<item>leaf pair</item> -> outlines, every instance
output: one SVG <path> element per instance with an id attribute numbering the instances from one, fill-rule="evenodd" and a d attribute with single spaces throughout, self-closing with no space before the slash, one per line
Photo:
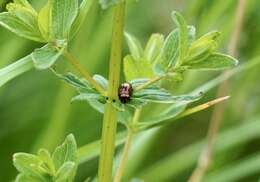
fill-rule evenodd
<path id="1" fill-rule="evenodd" d="M 0 13 L 0 24 L 6 28 L 19 36 L 32 40 L 39 42 L 49 42 L 53 41 L 58 40 L 68 39 L 71 27 L 78 14 L 78 0 L 49 0 L 45 6 L 41 9 L 39 13 L 34 10 L 27 0 L 15 0 L 14 3 L 8 3 L 7 8 L 8 12 Z"/>
<path id="2" fill-rule="evenodd" d="M 62 145 L 57 147 L 52 155 L 45 149 L 40 149 L 37 155 L 35 155 L 24 153 L 18 153 L 14 154 L 13 158 L 13 162 L 16 169 L 21 173 L 16 177 L 16 182 L 66 182 L 73 182 L 76 173 L 77 167 L 77 145 L 74 137 L 71 133 L 66 139 Z"/>
<path id="3" fill-rule="evenodd" d="M 128 81 L 141 78 L 153 78 L 155 74 L 154 65 L 155 65 L 155 61 L 159 55 L 159 51 L 163 45 L 164 39 L 163 35 L 159 34 L 153 34 L 150 38 L 144 50 L 139 40 L 130 34 L 129 33 L 125 33 L 125 35 L 129 49 L 131 55 L 127 55 L 124 59 L 124 72 L 126 80 Z"/>

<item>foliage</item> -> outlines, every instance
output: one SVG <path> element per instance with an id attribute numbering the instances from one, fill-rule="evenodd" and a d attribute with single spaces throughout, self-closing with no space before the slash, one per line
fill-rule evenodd
<path id="1" fill-rule="evenodd" d="M 74 52 L 77 58 L 84 60 L 84 65 L 89 70 L 99 73 L 91 77 L 104 91 L 108 91 L 108 80 L 103 76 L 106 72 L 104 64 L 107 57 L 109 34 L 104 32 L 110 28 L 110 12 L 120 1 L 99 0 L 99 4 L 92 0 L 79 1 L 75 0 L 67 1 L 59 0 L 49 1 L 39 9 L 39 2 L 33 1 L 34 7 L 24 0 L 16 0 L 6 6 L 7 12 L 0 13 L 0 25 L 15 34 L 30 41 L 10 36 L 7 31 L 0 29 L 1 39 L 4 45 L 0 46 L 1 56 L 1 66 L 22 55 L 28 55 L 14 63 L 8 65 L 0 70 L 0 86 L 34 68 L 39 70 L 50 69 L 60 79 L 72 86 L 77 92 L 76 94 L 65 86 L 60 90 L 56 79 L 50 76 L 46 76 L 47 72 L 37 73 L 29 73 L 1 88 L 1 119 L 3 126 L 0 135 L 1 144 L 9 143 L 2 153 L 4 166 L 8 166 L 6 153 L 10 154 L 14 149 L 26 151 L 35 142 L 27 133 L 33 132 L 40 146 L 44 142 L 49 142 L 46 136 L 40 134 L 48 124 L 55 131 L 47 135 L 54 137 L 53 141 L 61 140 L 67 132 L 75 133 L 81 145 L 92 141 L 99 137 L 99 124 L 100 117 L 94 110 L 104 114 L 104 105 L 110 101 L 118 113 L 118 121 L 135 133 L 136 137 L 131 147 L 130 154 L 132 160 L 127 163 L 124 179 L 136 181 L 143 179 L 155 179 L 154 175 L 172 181 L 183 181 L 192 169 L 200 149 L 195 143 L 199 136 L 204 135 L 206 123 L 210 111 L 187 118 L 197 122 L 181 122 L 169 126 L 174 120 L 180 120 L 185 113 L 206 103 L 209 98 L 214 98 L 213 93 L 207 91 L 229 77 L 236 75 L 236 79 L 232 81 L 232 99 L 228 106 L 225 119 L 229 121 L 228 126 L 231 132 L 234 126 L 239 125 L 240 120 L 245 122 L 258 112 L 257 89 L 256 85 L 259 59 L 249 59 L 257 55 L 259 47 L 257 42 L 248 35 L 258 36 L 257 27 L 252 31 L 249 13 L 257 12 L 257 1 L 250 2 L 248 6 L 248 17 L 241 43 L 241 60 L 248 59 L 248 63 L 230 71 L 228 75 L 223 75 L 212 80 L 203 85 L 203 83 L 212 78 L 219 72 L 208 72 L 232 68 L 238 64 L 236 59 L 220 52 L 225 48 L 231 31 L 233 12 L 235 4 L 229 1 L 223 3 L 204 1 L 184 2 L 184 16 L 189 18 L 189 22 L 196 22 L 196 27 L 188 25 L 182 15 L 176 12 L 171 13 L 175 28 L 166 35 L 158 33 L 152 34 L 148 39 L 147 44 L 143 46 L 144 38 L 140 39 L 136 37 L 145 37 L 155 28 L 164 31 L 158 24 L 168 20 L 156 20 L 153 28 L 145 12 L 162 13 L 167 12 L 160 9 L 157 1 L 133 3 L 129 1 L 129 15 L 125 37 L 129 51 L 123 59 L 125 81 L 131 84 L 134 89 L 130 102 L 123 104 L 119 100 L 111 101 L 94 86 L 92 82 L 83 75 L 79 76 L 67 68 L 59 67 L 64 62 L 56 62 L 62 58 L 67 59 L 66 52 Z M 45 149 L 40 149 L 37 155 L 20 153 L 14 155 L 14 165 L 20 173 L 17 177 L 17 181 L 82 181 L 87 178 L 96 176 L 96 165 L 93 161 L 99 156 L 100 141 L 99 140 L 79 148 L 79 170 L 75 159 L 61 164 L 55 163 L 53 158 L 55 151 L 52 155 Z M 260 139 L 256 133 L 258 118 L 257 116 L 251 127 L 235 127 L 235 132 L 231 135 L 221 135 L 217 143 L 217 161 L 206 176 L 205 180 L 216 180 L 227 179 L 234 180 L 255 179 L 254 174 L 258 174 L 258 149 L 252 141 Z M 119 149 L 124 142 L 126 131 L 118 134 L 117 145 Z M 138 123 L 133 122 L 135 110 L 143 109 Z M 5 180 L 14 176 L 14 171 L 7 169 L 5 174 L 0 175 Z M 20 145 L 11 143 L 18 137 L 26 135 L 27 141 L 23 141 Z M 59 121 L 64 120 L 64 124 L 47 123 L 46 119 Z M 212 31 L 203 35 L 207 30 L 221 29 L 222 37 L 218 31 Z M 173 147 L 169 141 L 171 137 L 175 138 Z M 151 152 L 157 148 L 159 157 Z M 22 102 L 18 102 L 17 97 L 24 98 Z M 230 142 L 230 136 L 238 135 Z M 54 155 L 58 158 L 62 156 L 58 152 Z M 219 20 L 219 16 L 224 14 L 225 18 Z M 175 150 L 181 147 L 185 148 L 179 152 Z M 156 130 L 157 135 L 148 135 Z M 26 90 L 31 90 L 31 93 L 26 95 Z M 72 108 L 69 101 L 72 96 Z M 237 139 L 244 142 L 236 143 Z M 74 101 L 84 101 L 83 104 Z M 30 168 L 31 164 L 36 167 Z M 56 99 L 54 94 L 58 93 Z M 31 43 L 34 41 L 40 44 Z M 162 129 L 158 128 L 167 125 Z M 159 173 L 155 172 L 159 168 Z M 184 133 L 188 131 L 189 135 Z"/>
<path id="2" fill-rule="evenodd" d="M 44 149 L 40 149 L 37 155 L 35 155 L 24 153 L 18 153 L 14 154 L 13 159 L 14 165 L 20 173 L 16 179 L 17 182 L 36 181 L 34 182 L 42 181 L 47 182 L 51 181 L 60 182 L 65 182 L 63 181 L 71 182 L 73 181 L 76 173 L 77 165 L 77 145 L 74 136 L 69 134 L 66 139 L 62 145 L 56 148 L 52 155 L 50 154 L 48 150 Z"/>

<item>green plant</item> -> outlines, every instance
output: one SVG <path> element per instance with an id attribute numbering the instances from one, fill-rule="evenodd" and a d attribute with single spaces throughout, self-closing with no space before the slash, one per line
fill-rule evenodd
<path id="1" fill-rule="evenodd" d="M 22 37 L 45 44 L 43 47 L 36 49 L 28 56 L 0 70 L 1 79 L 0 85 L 34 67 L 39 70 L 50 69 L 54 74 L 74 87 L 80 93 L 71 100 L 74 101 L 86 101 L 95 109 L 104 115 L 98 177 L 98 181 L 111 181 L 113 176 L 112 172 L 116 139 L 117 123 L 119 122 L 127 128 L 126 142 L 114 181 L 119 182 L 123 174 L 128 152 L 135 134 L 149 129 L 167 124 L 167 120 L 171 118 L 177 119 L 206 108 L 211 105 L 227 99 L 227 97 L 218 99 L 208 104 L 189 109 L 187 109 L 188 104 L 195 102 L 203 96 L 204 90 L 196 90 L 191 93 L 183 95 L 174 95 L 168 90 L 163 87 L 163 81 L 180 82 L 184 79 L 184 72 L 191 70 L 223 70 L 237 65 L 238 61 L 232 57 L 217 52 L 219 32 L 214 31 L 196 39 L 196 28 L 188 25 L 182 16 L 176 12 L 172 12 L 172 18 L 177 27 L 166 38 L 160 34 L 153 34 L 144 49 L 139 40 L 129 33 L 125 33 L 130 53 L 123 58 L 125 81 L 133 86 L 133 93 L 130 98 L 129 102 L 123 103 L 118 99 L 118 89 L 120 85 L 120 74 L 122 58 L 122 50 L 124 31 L 125 10 L 126 4 L 125 0 L 100 0 L 101 7 L 106 8 L 113 6 L 114 15 L 111 54 L 108 80 L 100 75 L 91 76 L 69 52 L 68 46 L 80 27 L 93 0 L 83 0 L 79 7 L 78 0 L 49 0 L 43 8 L 38 12 L 25 0 L 16 0 L 6 6 L 8 11 L 0 14 L 0 24 L 12 32 Z M 41 181 L 73 181 L 76 165 L 74 158 L 54 167 L 49 153 L 45 150 L 40 150 L 38 156 L 27 154 L 15 154 L 14 164 L 22 174 L 17 177 L 17 181 L 38 180 L 35 176 L 25 172 L 17 165 L 18 157 L 25 158 L 24 167 L 31 166 L 31 162 L 35 162 L 39 168 L 33 167 L 36 171 L 42 175 Z M 155 116 L 148 117 L 144 119 L 140 118 L 142 110 L 147 104 L 164 104 L 168 108 Z M 84 78 L 80 78 L 73 73 L 61 74 L 55 66 L 57 60 L 63 56 Z M 64 174 L 65 179 L 59 179 L 59 173 Z M 73 136 L 69 136 L 66 142 L 72 141 Z M 75 144 L 65 144 L 72 146 L 75 155 Z M 48 168 L 43 170 L 42 165 Z"/>

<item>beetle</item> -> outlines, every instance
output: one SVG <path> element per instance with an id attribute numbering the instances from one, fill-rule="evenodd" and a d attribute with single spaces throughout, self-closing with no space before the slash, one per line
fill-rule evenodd
<path id="1" fill-rule="evenodd" d="M 133 88 L 131 84 L 129 83 L 122 83 L 119 88 L 118 91 L 118 96 L 120 101 L 125 104 L 129 102 L 130 102 L 132 94 L 133 94 Z"/>

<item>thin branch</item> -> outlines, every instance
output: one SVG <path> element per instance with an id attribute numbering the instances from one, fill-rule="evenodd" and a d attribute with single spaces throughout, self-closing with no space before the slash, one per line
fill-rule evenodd
<path id="1" fill-rule="evenodd" d="M 224 109 L 225 109 L 224 105 L 217 105 L 214 110 L 212 115 L 208 132 L 208 138 L 207 143 L 202 152 L 198 161 L 196 169 L 193 172 L 189 180 L 189 182 L 200 182 L 211 164 L 213 152 L 213 148 L 217 134 L 223 118 Z M 239 38 L 241 33 L 243 24 L 246 4 L 246 0 L 239 0 L 238 3 L 235 18 L 236 16 L 234 28 L 229 46 L 228 47 L 228 53 L 233 56 L 237 56 L 237 50 Z M 229 88 L 229 82 L 225 80 L 220 86 L 217 93 L 217 97 L 221 97 L 225 95 L 227 95 Z M 223 73 L 224 74 L 228 74 L 228 71 Z"/>
<path id="2" fill-rule="evenodd" d="M 135 89 L 135 91 L 139 91 L 146 88 L 151 85 L 159 81 L 165 77 L 165 75 L 161 76 L 157 76 L 154 78 L 150 80 L 146 83 L 142 85 L 141 85 Z"/>
<path id="3" fill-rule="evenodd" d="M 95 88 L 101 95 L 106 96 L 106 91 L 102 88 L 100 84 L 96 82 L 97 81 L 93 79 L 89 73 L 85 70 L 83 68 L 80 64 L 68 51 L 64 51 L 63 56 L 64 54 L 64 56 L 69 62 L 79 73 L 83 75 L 86 80 L 90 82 L 91 85 L 95 87 Z"/>
<path id="4" fill-rule="evenodd" d="M 131 127 L 127 127 L 128 131 L 125 144 L 124 147 L 121 157 L 118 169 L 117 168 L 116 174 L 114 180 L 114 182 L 120 182 L 124 172 L 125 167 L 128 157 L 129 152 L 132 142 L 134 134 L 134 132 Z M 132 124 L 134 124 L 138 123 L 141 113 L 141 109 L 136 109 L 133 117 Z"/>

